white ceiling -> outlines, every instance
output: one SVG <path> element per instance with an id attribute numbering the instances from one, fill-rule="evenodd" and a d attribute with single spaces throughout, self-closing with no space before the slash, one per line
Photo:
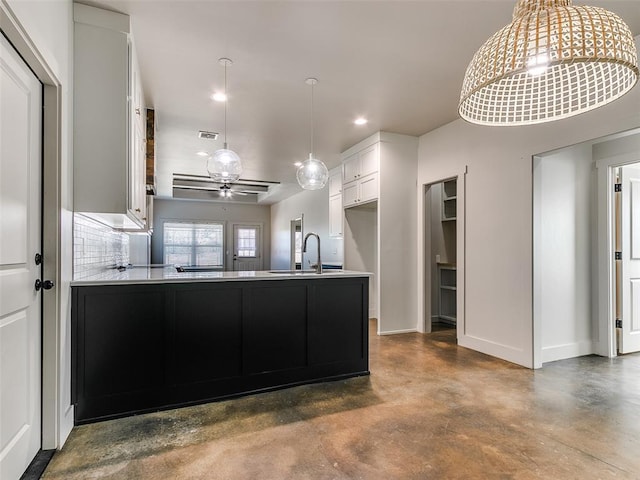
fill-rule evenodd
<path id="1" fill-rule="evenodd" d="M 234 62 L 228 69 L 228 146 L 240 155 L 244 169 L 243 178 L 283 182 L 282 194 L 271 196 L 271 202 L 298 191 L 293 163 L 307 158 L 310 148 L 310 87 L 304 83 L 309 76 L 320 80 L 314 91 L 314 154 L 330 168 L 340 164 L 340 152 L 378 130 L 419 136 L 457 118 L 457 105 L 464 71 L 474 53 L 488 37 L 511 20 L 515 0 L 471 1 L 395 1 L 274 1 L 110 0 L 86 3 L 130 15 L 148 109 L 154 107 L 157 118 L 156 161 L 158 196 L 171 196 L 172 173 L 206 175 L 206 160 L 196 155 L 196 151 L 222 149 L 222 135 L 215 141 L 198 139 L 198 130 L 224 132 L 224 106 L 209 99 L 214 90 L 223 90 L 224 70 L 217 60 L 226 56 Z M 618 13 L 630 26 L 634 35 L 640 34 L 640 0 L 586 2 Z M 357 116 L 365 116 L 370 123 L 359 127 L 352 123 Z"/>

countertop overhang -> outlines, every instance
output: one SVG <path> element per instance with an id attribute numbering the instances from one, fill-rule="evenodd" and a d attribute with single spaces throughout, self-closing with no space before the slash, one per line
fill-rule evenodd
<path id="1" fill-rule="evenodd" d="M 373 275 L 368 272 L 329 269 L 320 274 L 310 270 L 298 271 L 225 271 L 204 271 L 178 272 L 175 267 L 153 268 L 136 267 L 124 270 L 113 269 L 85 278 L 71 281 L 71 286 L 125 285 L 132 284 L 184 283 L 203 282 L 215 282 L 263 280 L 318 279 L 354 277 L 367 277 Z"/>

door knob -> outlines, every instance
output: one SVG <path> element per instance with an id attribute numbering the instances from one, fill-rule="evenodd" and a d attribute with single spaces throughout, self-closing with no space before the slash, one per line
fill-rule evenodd
<path id="1" fill-rule="evenodd" d="M 42 281 L 38 278 L 35 282 L 35 290 L 38 291 L 41 289 L 45 290 L 49 290 L 54 287 L 54 282 L 47 280 Z"/>

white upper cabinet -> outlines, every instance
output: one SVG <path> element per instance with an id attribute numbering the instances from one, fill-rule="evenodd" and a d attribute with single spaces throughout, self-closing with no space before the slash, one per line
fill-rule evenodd
<path id="1" fill-rule="evenodd" d="M 356 180 L 360 174 L 360 159 L 358 153 L 355 154 L 343 159 L 343 183 L 348 183 Z"/>
<path id="2" fill-rule="evenodd" d="M 342 193 L 342 176 L 341 167 L 336 167 L 338 168 L 330 170 L 329 181 L 329 197 L 334 196 Z"/>
<path id="3" fill-rule="evenodd" d="M 343 159 L 343 183 L 354 181 L 378 171 L 379 160 L 378 143 L 367 147 L 362 150 L 351 155 Z"/>
<path id="4" fill-rule="evenodd" d="M 361 177 L 374 173 L 378 172 L 379 168 L 379 144 L 375 144 L 366 148 L 359 153 L 360 163 L 360 171 Z"/>
<path id="5" fill-rule="evenodd" d="M 140 78 L 131 36 L 129 16 L 76 3 L 74 11 L 74 210 L 116 228 L 144 228 L 147 219 L 145 191 L 146 121 Z"/>
<path id="6" fill-rule="evenodd" d="M 361 150 L 350 154 L 343 157 L 343 207 L 345 208 L 373 201 L 378 198 L 378 179 L 379 157 L 379 144 L 375 143 L 366 147 Z"/>

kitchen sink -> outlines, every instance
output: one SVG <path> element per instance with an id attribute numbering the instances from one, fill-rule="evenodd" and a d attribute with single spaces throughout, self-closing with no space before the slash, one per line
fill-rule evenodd
<path id="1" fill-rule="evenodd" d="M 187 272 L 221 272 L 224 270 L 218 267 L 194 266 L 175 266 L 176 270 L 180 273 Z"/>
<path id="2" fill-rule="evenodd" d="M 320 274 L 313 270 L 281 270 L 269 271 L 268 273 L 274 274 L 291 275 L 319 275 L 333 273 L 338 273 L 342 271 L 340 270 L 333 269 L 329 269 Z"/>

